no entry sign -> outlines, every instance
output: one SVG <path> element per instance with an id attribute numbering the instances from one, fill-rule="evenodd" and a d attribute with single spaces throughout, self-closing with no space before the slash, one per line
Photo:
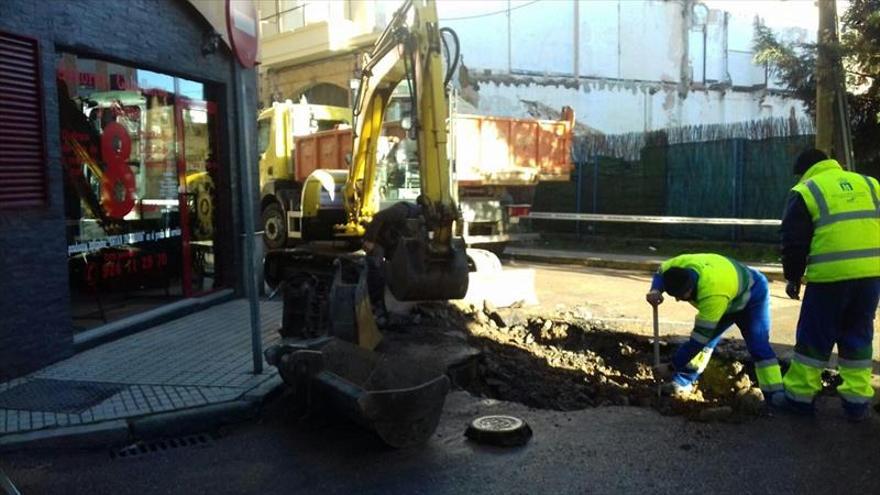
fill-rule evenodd
<path id="1" fill-rule="evenodd" d="M 232 48 L 239 62 L 246 68 L 252 68 L 255 64 L 258 47 L 258 24 L 257 11 L 253 0 L 227 0 L 226 9 L 228 32 Z"/>

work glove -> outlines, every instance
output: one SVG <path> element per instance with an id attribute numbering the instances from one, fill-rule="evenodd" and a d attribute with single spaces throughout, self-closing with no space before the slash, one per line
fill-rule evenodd
<path id="1" fill-rule="evenodd" d="M 653 306 L 657 306 L 661 304 L 664 300 L 663 296 L 661 291 L 655 290 L 650 290 L 646 295 L 646 301 Z"/>
<path id="2" fill-rule="evenodd" d="M 800 299 L 799 292 L 800 294 L 800 283 L 795 281 L 788 281 L 786 287 L 785 291 L 789 298 L 796 300 Z"/>

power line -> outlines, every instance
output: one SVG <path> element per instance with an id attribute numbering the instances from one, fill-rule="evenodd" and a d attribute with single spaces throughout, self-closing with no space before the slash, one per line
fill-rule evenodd
<path id="1" fill-rule="evenodd" d="M 493 12 L 473 15 L 449 18 L 440 18 L 439 21 L 453 21 L 471 19 L 490 16 L 506 13 L 531 5 L 538 2 L 540 0 L 532 0 L 532 1 L 510 8 Z"/>

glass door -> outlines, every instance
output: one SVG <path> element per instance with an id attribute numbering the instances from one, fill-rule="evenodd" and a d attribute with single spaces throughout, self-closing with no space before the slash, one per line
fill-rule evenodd
<path id="1" fill-rule="evenodd" d="M 178 160 L 177 165 L 180 188 L 179 201 L 181 223 L 183 272 L 182 281 L 184 296 L 190 297 L 212 291 L 218 287 L 217 265 L 215 254 L 215 238 L 217 222 L 217 190 L 219 167 L 217 148 L 217 109 L 213 102 L 181 96 L 177 99 L 176 112 L 178 135 Z"/>

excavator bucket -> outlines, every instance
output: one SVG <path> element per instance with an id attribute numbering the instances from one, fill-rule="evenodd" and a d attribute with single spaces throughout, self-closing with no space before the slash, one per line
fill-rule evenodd
<path id="1" fill-rule="evenodd" d="M 373 352 L 333 337 L 322 337 L 309 340 L 284 340 L 266 350 L 267 361 L 278 368 L 283 379 L 292 389 L 296 397 L 306 401 L 313 406 L 317 405 L 341 412 L 352 420 L 373 431 L 388 445 L 397 448 L 411 447 L 426 442 L 436 429 L 451 382 L 443 370 L 419 360 L 398 355 Z"/>
<path id="2" fill-rule="evenodd" d="M 481 307 L 488 303 L 498 308 L 535 305 L 539 304 L 535 284 L 535 273 L 533 269 L 503 267 L 497 256 L 490 251 L 479 249 L 467 248 L 467 254 L 469 271 L 467 279 L 467 290 L 464 296 L 456 299 Z M 393 292 L 386 290 L 385 299 L 385 305 L 390 312 L 400 314 L 408 314 L 417 303 L 413 301 L 404 301 L 396 298 Z"/>
<path id="3" fill-rule="evenodd" d="M 447 300 L 460 299 L 467 293 L 468 283 L 468 265 L 466 253 L 462 243 L 454 244 L 449 253 L 443 256 L 436 256 L 429 253 L 426 243 L 419 237 L 402 239 L 391 257 L 386 264 L 386 282 L 393 296 L 401 301 Z"/>

